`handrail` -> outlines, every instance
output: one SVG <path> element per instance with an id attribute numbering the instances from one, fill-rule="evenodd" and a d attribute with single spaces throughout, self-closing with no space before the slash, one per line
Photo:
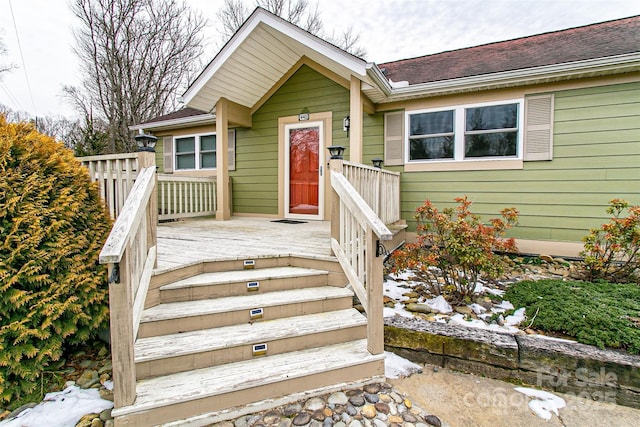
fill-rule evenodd
<path id="1" fill-rule="evenodd" d="M 368 350 L 373 354 L 381 354 L 384 350 L 383 327 L 383 294 L 382 290 L 383 270 L 383 259 L 380 252 L 380 240 L 392 240 L 393 234 L 343 174 L 342 160 L 331 160 L 330 177 L 332 192 L 332 230 L 331 247 L 356 295 L 367 313 L 367 334 Z"/>
<path id="2" fill-rule="evenodd" d="M 340 197 L 341 201 L 346 205 L 349 210 L 358 220 L 359 224 L 363 227 L 367 225 L 371 227 L 373 232 L 382 240 L 391 240 L 394 236 L 384 223 L 364 200 L 356 190 L 344 176 L 331 170 L 331 184 Z"/>
<path id="3" fill-rule="evenodd" d="M 400 210 L 400 173 L 343 160 L 342 173 L 355 189 L 385 224 L 391 224 L 401 219 Z"/>
<path id="4" fill-rule="evenodd" d="M 134 351 L 134 345 L 153 269 L 156 265 L 157 255 L 157 203 L 155 166 L 140 170 L 137 178 L 99 256 L 100 264 L 108 264 L 109 276 L 110 316 L 112 356 L 114 387 L 114 401 L 116 408 L 132 404 L 136 397 L 136 377 Z"/>
<path id="5" fill-rule="evenodd" d="M 80 157 L 78 159 L 89 171 L 89 175 L 92 182 L 97 182 L 99 186 L 102 199 L 104 200 L 112 219 L 116 219 L 119 216 L 125 202 L 132 188 L 136 178 L 141 169 L 145 167 L 151 167 L 155 162 L 155 153 L 143 152 L 127 153 Z"/>

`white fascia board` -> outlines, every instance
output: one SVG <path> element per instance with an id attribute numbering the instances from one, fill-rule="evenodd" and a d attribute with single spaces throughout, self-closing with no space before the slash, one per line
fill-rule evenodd
<path id="1" fill-rule="evenodd" d="M 258 8 L 219 52 L 183 95 L 181 98 L 186 106 L 225 63 L 261 22 L 292 38 L 332 60 L 341 64 L 356 74 L 364 76 L 366 69 L 366 62 L 313 35 L 302 29 L 262 9 Z"/>
<path id="2" fill-rule="evenodd" d="M 190 125 L 200 123 L 215 123 L 216 115 L 207 113 L 199 115 L 180 118 L 149 123 L 145 123 L 131 126 L 128 128 L 133 131 L 149 129 L 154 129 L 166 127 L 175 127 L 183 125 Z"/>
<path id="3" fill-rule="evenodd" d="M 375 63 L 368 63 L 366 67 L 367 69 L 367 75 L 371 78 L 378 88 L 382 91 L 385 96 L 390 96 L 392 89 L 390 82 Z"/>
<path id="4" fill-rule="evenodd" d="M 538 81 L 542 81 L 574 77 L 591 73 L 605 73 L 631 71 L 640 69 L 640 52 L 634 53 L 545 66 L 474 76 L 412 85 L 402 88 L 391 88 L 386 102 L 423 96 L 430 96 L 438 94 L 455 93 L 498 87 L 513 86 L 536 83 Z"/>

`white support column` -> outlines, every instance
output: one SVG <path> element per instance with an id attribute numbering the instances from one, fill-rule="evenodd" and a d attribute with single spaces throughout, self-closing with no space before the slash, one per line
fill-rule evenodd
<path id="1" fill-rule="evenodd" d="M 362 133 L 363 102 L 361 88 L 361 80 L 354 76 L 351 76 L 350 85 L 350 131 L 349 142 L 350 146 L 349 155 L 349 160 L 358 163 L 362 163 L 363 144 Z"/>
<path id="2" fill-rule="evenodd" d="M 229 115 L 228 102 L 225 98 L 220 98 L 216 105 L 216 167 L 217 179 L 216 183 L 217 189 L 217 202 L 216 219 L 222 221 L 231 219 L 231 215 L 229 191 L 228 152 L 228 119 Z"/>

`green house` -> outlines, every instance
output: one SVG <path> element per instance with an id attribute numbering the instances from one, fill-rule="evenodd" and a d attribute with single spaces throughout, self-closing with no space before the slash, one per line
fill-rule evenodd
<path id="1" fill-rule="evenodd" d="M 440 207 L 453 206 L 455 197 L 466 195 L 474 202 L 472 209 L 486 217 L 497 215 L 502 208 L 513 206 L 520 211 L 520 223 L 512 232 L 522 252 L 576 255 L 588 230 L 605 222 L 607 201 L 617 197 L 640 205 L 640 16 L 393 62 L 378 64 L 358 58 L 258 7 L 183 94 L 184 109 L 131 127 L 160 137 L 156 157 L 159 170 L 177 176 L 217 176 L 218 218 L 224 220 L 236 216 L 258 216 L 284 219 L 327 220 L 330 216 L 327 166 L 329 146 L 345 146 L 345 160 L 371 165 L 371 159 L 382 158 L 384 168 L 401 173 L 400 206 L 411 236 L 413 211 L 428 198 Z"/>

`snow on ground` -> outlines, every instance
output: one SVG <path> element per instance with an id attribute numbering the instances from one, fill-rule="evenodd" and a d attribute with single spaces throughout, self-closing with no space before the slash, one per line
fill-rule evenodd
<path id="1" fill-rule="evenodd" d="M 414 373 L 422 373 L 422 368 L 418 365 L 393 353 L 385 351 L 385 377 L 395 379 L 409 376 Z"/>
<path id="2" fill-rule="evenodd" d="M 405 301 L 410 299 L 402 294 L 409 292 L 408 284 L 405 282 L 400 282 L 393 280 L 386 280 L 383 285 L 384 291 L 384 295 L 397 301 Z"/>
<path id="3" fill-rule="evenodd" d="M 423 303 L 431 308 L 436 310 L 440 313 L 444 314 L 451 313 L 453 310 L 450 304 L 446 301 L 442 295 L 440 295 L 432 299 L 427 300 Z"/>
<path id="4" fill-rule="evenodd" d="M 475 294 L 479 294 L 486 293 L 499 296 L 501 296 L 506 292 L 503 290 L 497 289 L 484 286 L 481 282 L 476 282 L 476 287 L 475 285 L 474 292 Z"/>
<path id="5" fill-rule="evenodd" d="M 86 414 L 99 413 L 106 409 L 113 408 L 113 402 L 101 398 L 98 389 L 81 389 L 75 385 L 71 385 L 64 390 L 59 392 L 55 392 L 46 394 L 42 402 L 36 406 L 20 413 L 17 417 L 0 422 L 0 427 L 34 427 L 51 426 L 55 419 L 55 427 L 74 427 L 79 420 Z"/>
<path id="6" fill-rule="evenodd" d="M 502 301 L 489 311 L 484 307 L 476 303 L 470 304 L 469 306 L 479 319 L 469 319 L 461 314 L 457 313 L 450 316 L 454 308 L 440 295 L 434 298 L 422 301 L 421 297 L 419 303 L 426 305 L 440 313 L 433 317 L 433 321 L 441 323 L 450 323 L 487 330 L 506 333 L 516 333 L 520 330 L 516 327 L 526 319 L 525 308 L 520 308 L 511 315 L 502 318 L 502 313 L 516 308 L 508 301 Z M 388 317 L 400 316 L 410 318 L 414 317 L 414 313 L 407 311 L 403 302 L 409 299 L 405 294 L 411 292 L 416 283 L 408 280 L 414 276 L 409 270 L 399 274 L 390 275 L 394 279 L 387 279 L 384 283 L 384 295 L 396 301 L 394 307 L 384 307 L 383 316 Z M 502 295 L 504 291 L 488 288 L 477 282 L 475 292 L 487 292 L 496 295 Z M 500 324 L 488 324 L 486 320 L 495 314 L 500 314 Z"/>
<path id="7" fill-rule="evenodd" d="M 551 411 L 557 416 L 559 415 L 558 410 L 566 406 L 566 403 L 564 399 L 553 394 L 545 391 L 530 388 L 520 387 L 516 387 L 515 390 L 533 399 L 529 401 L 529 408 L 537 415 L 547 421 L 551 419 Z"/>
<path id="8" fill-rule="evenodd" d="M 496 332 L 509 333 L 515 334 L 520 330 L 516 327 L 505 324 L 501 326 L 497 324 L 489 324 L 482 320 L 475 319 L 471 319 L 467 320 L 462 314 L 457 313 L 451 317 L 449 323 L 455 324 L 463 326 L 492 331 Z"/>

